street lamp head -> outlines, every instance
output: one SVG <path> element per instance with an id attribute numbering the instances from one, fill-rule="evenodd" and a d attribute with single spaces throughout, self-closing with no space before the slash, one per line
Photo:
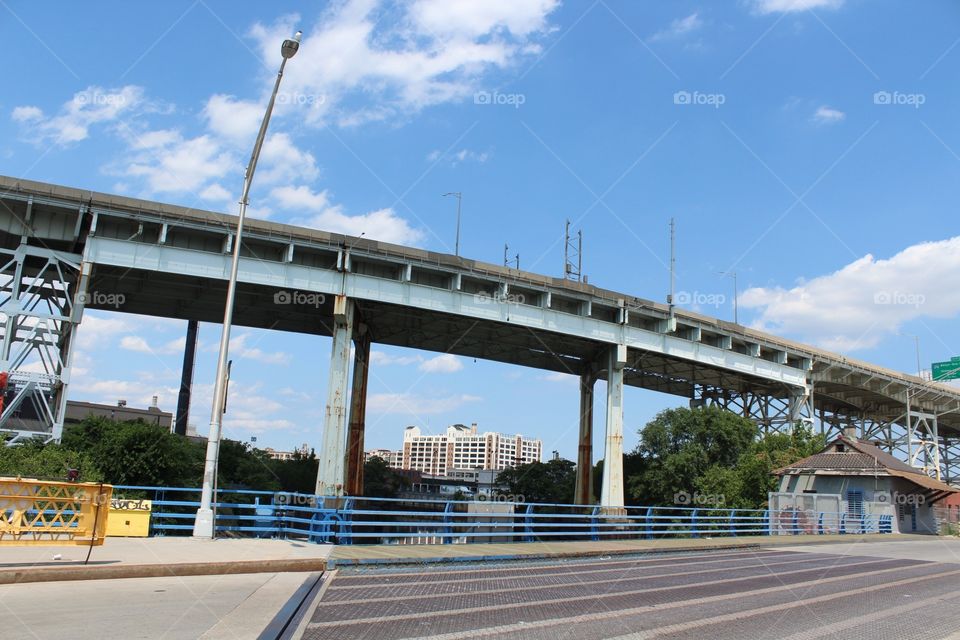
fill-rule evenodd
<path id="1" fill-rule="evenodd" d="M 281 54 L 284 59 L 290 59 L 297 53 L 302 35 L 302 31 L 297 31 L 293 38 L 284 40 L 281 47 Z"/>

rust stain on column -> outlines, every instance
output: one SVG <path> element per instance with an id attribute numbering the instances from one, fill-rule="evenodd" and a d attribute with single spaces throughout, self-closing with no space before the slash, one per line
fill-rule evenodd
<path id="1" fill-rule="evenodd" d="M 371 340 L 366 326 L 361 324 L 354 342 L 355 352 L 349 419 L 347 448 L 345 461 L 346 477 L 345 494 L 349 496 L 359 496 L 363 494 L 365 410 L 366 403 L 370 348 Z"/>

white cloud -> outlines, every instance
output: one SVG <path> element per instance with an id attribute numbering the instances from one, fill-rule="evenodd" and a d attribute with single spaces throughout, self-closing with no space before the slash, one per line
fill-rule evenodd
<path id="1" fill-rule="evenodd" d="M 371 350 L 370 359 L 370 364 L 380 366 L 399 365 L 403 366 L 423 362 L 422 356 L 393 356 L 381 351 L 375 350 Z"/>
<path id="2" fill-rule="evenodd" d="M 761 14 L 780 13 L 788 13 L 804 11 L 812 9 L 835 9 L 840 7 L 844 2 L 844 0 L 754 0 L 753 5 L 754 9 Z"/>
<path id="3" fill-rule="evenodd" d="M 820 106 L 814 114 L 813 118 L 815 122 L 822 124 L 831 124 L 839 122 L 844 119 L 846 114 L 844 112 L 825 106 Z"/>
<path id="4" fill-rule="evenodd" d="M 460 394 L 443 397 L 431 396 L 427 397 L 409 393 L 376 393 L 369 396 L 367 402 L 367 411 L 376 414 L 401 414 L 413 416 L 436 414 L 453 411 L 458 409 L 466 404 L 481 401 L 480 397 L 467 394 Z"/>
<path id="5" fill-rule="evenodd" d="M 121 116 L 138 110 L 145 104 L 143 88 L 132 85 L 128 85 L 118 89 L 106 89 L 92 85 L 77 93 L 59 109 L 57 115 L 48 117 L 37 107 L 28 105 L 15 108 L 12 113 L 12 119 L 25 126 L 36 141 L 53 142 L 64 145 L 85 140 L 89 135 L 90 127 L 96 124 L 107 123 L 117 120 Z"/>
<path id="6" fill-rule="evenodd" d="M 699 12 L 695 12 L 686 17 L 673 20 L 667 28 L 656 33 L 648 39 L 652 41 L 659 41 L 677 38 L 683 36 L 699 29 L 703 26 L 703 22 L 699 16 Z"/>
<path id="7" fill-rule="evenodd" d="M 760 330 L 792 336 L 835 351 L 843 351 L 872 348 L 885 338 L 897 332 L 904 323 L 920 318 L 953 318 L 960 315 L 960 236 L 946 240 L 917 244 L 907 248 L 888 259 L 877 259 L 869 254 L 831 274 L 818 277 L 789 289 L 778 287 L 751 288 L 742 293 L 739 301 L 742 308 L 756 309 L 761 313 L 754 326 Z"/>
<path id="8" fill-rule="evenodd" d="M 277 133 L 267 137 L 263 147 L 257 174 L 257 182 L 274 183 L 283 180 L 288 181 L 302 179 L 308 181 L 314 180 L 319 174 L 314 156 L 310 153 L 299 149 L 293 142 L 289 135 L 285 133 Z"/>
<path id="9" fill-rule="evenodd" d="M 116 336 L 130 331 L 131 327 L 124 319 L 99 315 L 93 311 L 85 311 L 80 325 L 77 331 L 77 348 L 87 350 L 102 346 L 109 342 Z"/>
<path id="10" fill-rule="evenodd" d="M 13 109 L 11 116 L 15 122 L 26 123 L 37 121 L 42 119 L 44 114 L 42 110 L 35 106 L 21 106 Z"/>
<path id="11" fill-rule="evenodd" d="M 70 392 L 71 398 L 83 397 L 92 402 L 113 405 L 119 400 L 126 400 L 129 406 L 139 408 L 149 407 L 153 396 L 157 396 L 159 406 L 172 405 L 176 397 L 177 389 L 158 384 L 151 386 L 141 381 L 96 379 L 85 376 L 79 379 L 75 377 L 70 386 Z"/>
<path id="12" fill-rule="evenodd" d="M 414 245 L 423 240 L 424 234 L 395 213 L 391 207 L 363 214 L 352 216 L 344 214 L 340 205 L 331 205 L 327 191 L 315 192 L 305 186 L 284 186 L 271 189 L 270 197 L 273 202 L 282 208 L 301 213 L 313 213 L 312 216 L 294 219 L 294 223 L 326 231 L 358 236 L 363 233 L 366 237 L 397 244 Z"/>
<path id="13" fill-rule="evenodd" d="M 145 182 L 147 194 L 166 193 L 191 193 L 206 192 L 212 181 L 222 178 L 232 170 L 242 173 L 237 156 L 228 150 L 216 139 L 208 134 L 185 139 L 179 133 L 167 131 L 136 134 L 126 131 L 124 136 L 133 150 L 140 150 L 111 170 L 120 176 L 137 178 Z"/>
<path id="14" fill-rule="evenodd" d="M 552 372 L 539 376 L 541 380 L 549 382 L 570 384 L 571 383 L 575 383 L 579 385 L 579 377 L 575 375 L 558 372 Z"/>
<path id="15" fill-rule="evenodd" d="M 448 160 L 453 167 L 459 164 L 469 161 L 476 162 L 481 164 L 486 162 L 490 158 L 492 154 L 486 151 L 480 152 L 464 148 L 458 151 L 445 154 L 439 150 L 431 151 L 426 157 L 427 162 L 436 162 L 442 159 Z"/>
<path id="16" fill-rule="evenodd" d="M 230 352 L 238 357 L 252 360 L 267 364 L 286 365 L 291 362 L 291 356 L 283 352 L 266 352 L 254 346 L 246 346 L 251 334 L 242 334 L 230 339 Z"/>
<path id="17" fill-rule="evenodd" d="M 219 183 L 212 183 L 199 192 L 199 196 L 203 199 L 216 202 L 227 203 L 231 202 L 235 196 L 232 194 Z"/>
<path id="18" fill-rule="evenodd" d="M 452 354 L 442 354 L 427 360 L 426 360 L 419 365 L 419 370 L 430 373 L 453 373 L 461 370 L 463 367 L 462 361 Z"/>
<path id="19" fill-rule="evenodd" d="M 251 101 L 237 99 L 233 96 L 219 94 L 215 94 L 208 99 L 204 108 L 203 115 L 211 131 L 235 143 L 251 146 L 258 130 L 265 111 L 266 105 L 261 105 Z"/>
<path id="20" fill-rule="evenodd" d="M 186 337 L 177 338 L 159 346 L 151 346 L 142 336 L 134 335 L 129 335 L 122 338 L 119 345 L 121 349 L 135 352 L 152 354 L 157 355 L 169 355 L 183 352 L 186 342 Z"/>
<path id="21" fill-rule="evenodd" d="M 480 1 L 422 0 L 406 3 L 371 0 L 348 0 L 335 4 L 311 27 L 304 30 L 306 34 L 295 63 L 286 68 L 284 93 L 303 99 L 278 101 L 278 113 L 296 109 L 304 120 L 315 125 L 331 121 L 350 126 L 416 112 L 431 105 L 459 100 L 473 93 L 486 73 L 508 67 L 539 52 L 538 39 L 550 30 L 547 18 L 559 5 L 559 0 L 490 0 Z M 281 41 L 295 29 L 296 17 L 289 17 L 269 26 L 257 25 L 250 32 L 266 58 L 274 57 Z M 391 19 L 379 20 L 386 13 Z"/>

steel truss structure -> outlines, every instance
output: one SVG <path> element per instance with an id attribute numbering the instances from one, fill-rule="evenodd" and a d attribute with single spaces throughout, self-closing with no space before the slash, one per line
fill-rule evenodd
<path id="1" fill-rule="evenodd" d="M 82 263 L 79 255 L 23 244 L 13 250 L 0 249 L 0 371 L 9 374 L 0 421 L 0 431 L 6 438 L 6 444 L 14 444 L 23 439 L 37 437 L 46 442 L 60 439 L 63 426 L 75 333 L 80 322 L 85 299 L 83 294 L 90 271 L 90 265 Z"/>
<path id="2" fill-rule="evenodd" d="M 849 428 L 854 428 L 858 438 L 867 440 L 931 476 L 949 483 L 960 481 L 960 438 L 941 435 L 938 426 L 938 417 L 936 413 L 915 408 L 908 400 L 905 413 L 893 414 L 881 407 L 868 407 L 859 411 L 815 409 L 813 387 L 804 394 L 796 393 L 779 396 L 751 390 L 737 391 L 713 387 L 697 386 L 691 406 L 715 405 L 754 421 L 760 428 L 762 433 L 789 433 L 796 424 L 805 424 L 824 435 L 828 441 L 840 435 Z M 918 391 L 907 391 L 912 398 Z"/>

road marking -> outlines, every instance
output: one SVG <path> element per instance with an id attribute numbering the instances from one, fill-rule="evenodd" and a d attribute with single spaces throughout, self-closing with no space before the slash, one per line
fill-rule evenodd
<path id="1" fill-rule="evenodd" d="M 669 591 L 722 584 L 727 584 L 765 577 L 764 575 L 756 575 L 747 577 L 717 580 L 694 584 L 690 584 L 589 595 L 497 605 L 496 609 L 500 611 L 510 609 L 574 602 L 581 602 L 585 600 L 600 600 L 614 596 L 622 596 Z M 372 624 L 395 620 L 431 618 L 489 611 L 492 607 L 472 607 L 468 608 L 394 615 L 371 618 L 351 618 L 321 622 L 311 622 L 310 628 L 316 628 L 340 626 L 346 623 L 353 624 Z M 814 584 L 869 575 L 876 575 L 896 571 L 901 571 L 907 566 L 901 565 L 896 567 L 868 572 L 799 582 L 774 589 L 788 589 L 809 584 Z M 887 559 L 842 565 L 845 567 L 868 565 L 894 561 Z M 819 567 L 812 569 L 808 569 L 771 574 L 777 577 L 812 571 L 823 568 Z M 734 597 L 741 597 L 740 594 L 751 592 L 738 592 Z M 661 604 L 655 608 L 662 608 Z M 756 592 L 762 593 L 763 589 Z"/>
<path id="2" fill-rule="evenodd" d="M 604 620 L 645 613 L 672 609 L 791 590 L 796 587 L 829 583 L 903 570 L 902 567 L 846 576 L 840 576 L 775 587 L 726 594 L 685 601 L 678 601 L 662 604 L 603 612 L 535 622 L 528 622 L 428 636 L 417 637 L 417 640 L 462 640 L 549 627 Z M 850 591 L 845 591 L 800 601 L 795 606 L 804 606 L 811 603 L 894 587 L 917 582 L 960 574 L 960 569 L 936 574 L 931 574 Z M 736 613 L 729 616 L 718 616 L 693 623 L 679 624 L 648 631 L 625 635 L 608 640 L 640 640 L 676 632 L 725 621 L 724 618 L 736 619 Z M 778 604 L 766 608 L 774 611 L 783 609 L 791 605 Z"/>
<path id="3" fill-rule="evenodd" d="M 938 595 L 911 603 L 889 608 L 884 610 L 851 618 L 824 626 L 819 626 L 815 629 L 808 630 L 780 639 L 781 640 L 812 640 L 844 631 L 866 623 L 872 623 L 893 616 L 905 613 L 934 604 L 954 599 L 960 598 L 960 590 Z"/>
<path id="4" fill-rule="evenodd" d="M 786 561 L 773 563 L 760 562 L 757 564 L 733 567 L 722 567 L 710 569 L 698 569 L 687 571 L 663 573 L 647 575 L 636 575 L 619 578 L 602 578 L 591 580 L 577 580 L 558 584 L 506 587 L 490 589 L 428 594 L 416 594 L 397 596 L 372 597 L 349 600 L 332 600 L 319 603 L 318 608 L 346 605 L 365 604 L 372 602 L 390 602 L 410 600 L 424 600 L 468 594 L 472 596 L 496 593 L 506 593 L 520 591 L 534 591 L 573 586 L 620 583 L 625 582 L 730 571 L 744 569 L 774 567 L 809 562 L 808 557 Z M 828 566 L 821 567 L 827 569 L 855 565 L 860 563 L 837 564 L 833 562 Z M 579 577 L 579 573 L 559 575 Z M 399 584 L 387 585 L 392 588 L 398 588 Z M 811 567 L 804 570 L 813 570 L 820 567 Z M 524 576 L 516 579 L 525 579 L 532 576 Z M 438 582 L 432 584 L 445 584 L 445 582 Z M 695 586 L 701 582 L 686 586 Z M 558 574 L 546 574 L 550 576 Z"/>
<path id="5" fill-rule="evenodd" d="M 671 553 L 657 552 L 654 556 L 661 556 L 632 560 L 624 560 L 580 563 L 573 559 L 569 562 L 534 566 L 533 569 L 568 568 L 591 566 L 601 566 L 608 567 L 614 564 L 631 565 L 653 563 L 657 562 L 662 563 L 671 559 L 708 558 L 717 558 L 718 552 L 695 554 L 689 554 L 681 552 Z M 498 568 L 488 568 L 466 569 L 444 572 L 448 575 L 454 575 L 466 573 L 497 573 L 501 575 L 510 572 L 521 572 L 530 571 L 529 567 L 500 567 Z M 761 554 L 776 555 L 798 552 L 794 551 L 789 552 L 758 549 L 754 551 L 732 552 L 724 554 L 724 558 L 761 555 Z M 415 572 L 396 571 L 387 575 L 400 577 L 415 576 L 428 576 L 435 577 L 439 571 Z M 348 575 L 341 575 L 339 581 L 374 579 L 379 581 L 380 576 Z M 348 588 L 363 587 L 367 585 L 350 585 L 337 587 L 341 589 Z M 809 555 L 820 555 L 811 552 Z M 516 560 L 524 561 L 523 557 Z M 821 554 L 833 556 L 835 554 Z"/>
<path id="6" fill-rule="evenodd" d="M 661 560 L 658 564 L 646 564 L 641 567 L 637 567 L 635 563 L 618 563 L 619 567 L 578 571 L 579 566 L 602 566 L 595 563 L 584 565 L 565 565 L 561 568 L 567 568 L 571 571 L 559 571 L 544 573 L 523 573 L 522 579 L 542 577 L 591 574 L 596 573 L 608 573 L 627 570 L 634 568 L 645 568 L 664 566 L 697 566 L 722 562 L 733 562 L 744 558 L 751 559 L 761 559 L 787 557 L 798 557 L 796 552 L 789 553 L 754 554 L 738 554 L 734 557 L 728 557 L 699 562 L 679 563 Z M 471 582 L 500 581 L 507 577 L 501 574 L 496 576 L 480 578 L 463 578 L 452 580 L 429 580 L 407 581 L 399 580 L 392 582 L 385 580 L 376 580 L 377 584 L 354 584 L 332 587 L 330 591 L 337 592 L 349 590 L 387 588 L 401 585 L 406 586 L 441 584 L 453 584 Z M 836 554 L 826 554 L 804 553 L 803 557 L 807 559 L 833 560 Z M 435 577 L 439 574 L 436 572 L 427 574 L 419 573 L 406 575 L 427 575 Z M 404 574 L 390 574 L 390 577 L 403 577 Z M 535 570 L 544 568 L 539 566 L 530 568 Z M 372 580 L 375 576 L 366 576 Z M 348 576 L 341 576 L 341 581 Z M 818 558 L 813 556 L 823 556 Z"/>

